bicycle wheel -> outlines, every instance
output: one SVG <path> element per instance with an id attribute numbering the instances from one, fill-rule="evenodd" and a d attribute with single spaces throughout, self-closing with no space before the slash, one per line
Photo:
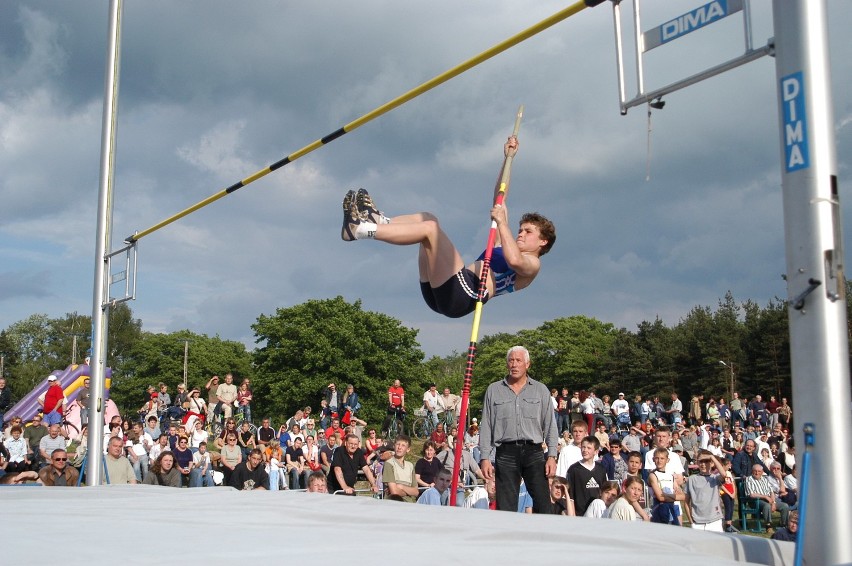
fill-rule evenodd
<path id="1" fill-rule="evenodd" d="M 431 435 L 431 422 L 428 418 L 422 417 L 417 417 L 412 424 L 412 435 L 419 440 L 427 440 Z"/>
<path id="2" fill-rule="evenodd" d="M 402 433 L 402 423 L 396 418 L 392 418 L 389 424 L 388 429 L 387 436 L 388 434 L 388 440 L 393 441 L 397 438 L 398 435 Z"/>
<path id="3" fill-rule="evenodd" d="M 79 429 L 73 424 L 64 420 L 60 425 L 60 431 L 63 436 L 67 439 L 72 440 L 76 440 L 79 436 Z"/>

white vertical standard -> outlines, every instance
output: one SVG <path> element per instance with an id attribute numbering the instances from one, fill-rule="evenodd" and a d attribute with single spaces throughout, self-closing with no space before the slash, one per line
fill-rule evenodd
<path id="1" fill-rule="evenodd" d="M 777 89 L 781 145 L 780 149 L 785 230 L 788 300 L 797 455 L 805 451 L 803 427 L 807 425 L 814 431 L 806 516 L 798 519 L 806 531 L 801 549 L 805 564 L 852 564 L 852 515 L 849 511 L 852 494 L 849 472 L 852 467 L 852 453 L 848 449 L 852 429 L 845 287 L 831 91 L 825 0 L 773 0 Z"/>
<path id="2" fill-rule="evenodd" d="M 86 485 L 100 485 L 103 475 L 102 459 L 105 401 L 105 377 L 109 304 L 105 301 L 109 289 L 108 252 L 111 246 L 112 196 L 114 173 L 114 160 L 119 78 L 122 0 L 111 0 L 109 7 L 109 23 L 108 44 L 105 71 L 104 101 L 102 119 L 102 136 L 100 162 L 98 210 L 92 316 L 93 333 L 90 365 L 91 391 L 89 406 L 88 453 L 95 456 L 86 459 Z"/>

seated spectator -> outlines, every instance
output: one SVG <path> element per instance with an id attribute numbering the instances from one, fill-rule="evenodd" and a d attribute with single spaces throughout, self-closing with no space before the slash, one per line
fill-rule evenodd
<path id="1" fill-rule="evenodd" d="M 449 505 L 452 473 L 446 470 L 442 470 L 435 478 L 435 485 L 424 491 L 422 495 L 418 498 L 417 503 L 422 505 L 445 506 Z M 460 507 L 464 506 L 464 501 L 463 492 L 460 492 L 456 499 L 456 506 Z"/>
<path id="2" fill-rule="evenodd" d="M 281 448 L 278 440 L 272 439 L 267 443 L 266 448 L 261 452 L 264 459 L 266 471 L 269 476 L 269 489 L 273 491 L 281 489 L 287 489 L 288 486 L 286 478 L 286 467 L 284 459 L 284 452 Z"/>
<path id="3" fill-rule="evenodd" d="M 346 434 L 343 428 L 341 428 L 340 422 L 340 418 L 332 418 L 331 424 L 332 425 L 325 430 L 325 435 L 327 439 L 333 434 L 339 434 L 341 438 L 344 438 Z"/>
<path id="4" fill-rule="evenodd" d="M 53 450 L 50 456 L 48 465 L 41 469 L 38 473 L 38 477 L 42 484 L 46 486 L 64 486 L 71 487 L 76 486 L 79 475 L 78 471 L 73 467 L 67 465 L 68 457 L 67 452 L 61 448 Z"/>
<path id="5" fill-rule="evenodd" d="M 285 459 L 287 470 L 289 474 L 289 483 L 290 489 L 306 489 L 308 477 L 310 473 L 302 447 L 302 437 L 300 435 L 294 437 L 292 446 L 287 448 L 285 452 Z"/>
<path id="6" fill-rule="evenodd" d="M 790 506 L 794 506 L 797 501 L 797 494 L 788 489 L 782 469 L 781 464 L 777 462 L 773 462 L 770 467 L 770 471 L 767 475 L 767 479 L 770 484 L 773 492 L 779 500 Z"/>
<path id="7" fill-rule="evenodd" d="M 620 486 L 627 476 L 627 454 L 623 452 L 621 442 L 618 438 L 614 438 L 610 442 L 608 449 L 601 458 L 600 463 L 604 468 L 608 479 L 614 481 Z"/>
<path id="8" fill-rule="evenodd" d="M 210 455 L 207 451 L 207 442 L 201 442 L 196 450 L 193 454 L 193 462 L 190 474 L 190 482 L 189 487 L 214 487 L 214 480 L 212 470 L 212 465 Z"/>
<path id="9" fill-rule="evenodd" d="M 601 445 L 601 450 L 606 452 L 604 454 L 609 451 L 610 436 L 607 431 L 607 427 L 605 423 L 601 421 L 597 423 L 597 429 L 594 434 L 594 435 L 599 441 Z"/>
<path id="10" fill-rule="evenodd" d="M 236 434 L 232 433 L 227 436 L 225 445 L 220 452 L 220 471 L 224 474 L 223 485 L 231 485 L 231 477 L 236 469 L 243 461 L 241 448 L 237 445 L 237 438 Z"/>
<path id="11" fill-rule="evenodd" d="M 465 500 L 464 507 L 468 508 L 496 510 L 496 482 L 492 479 L 490 480 L 485 480 L 484 486 L 476 486 L 472 489 L 470 494 Z"/>
<path id="12" fill-rule="evenodd" d="M 448 437 L 444 429 L 443 423 L 438 423 L 434 431 L 430 434 L 430 439 L 436 446 L 438 451 L 448 447 L 447 442 Z"/>
<path id="13" fill-rule="evenodd" d="M 302 436 L 298 435 L 293 438 L 293 445 L 288 447 L 284 454 L 284 462 L 286 465 L 289 476 L 289 481 L 290 489 L 307 489 L 308 485 L 308 476 L 312 473 L 308 466 L 304 450 L 302 450 Z"/>
<path id="14" fill-rule="evenodd" d="M 614 481 L 606 481 L 601 487 L 601 492 L 600 497 L 592 501 L 587 508 L 584 517 L 595 518 L 603 518 L 607 510 L 616 500 L 619 496 L 619 483 Z"/>
<path id="15" fill-rule="evenodd" d="M 386 494 L 391 495 L 417 497 L 419 494 L 417 478 L 414 465 L 404 459 L 410 449 L 410 439 L 404 435 L 399 435 L 395 441 L 393 457 L 387 460 L 383 466 L 382 481 Z M 434 445 L 431 450 L 434 454 Z"/>
<path id="16" fill-rule="evenodd" d="M 779 540 L 783 541 L 796 542 L 796 540 L 798 529 L 798 511 L 790 511 L 787 521 L 786 526 L 780 528 L 770 537 L 774 540 Z"/>
<path id="17" fill-rule="evenodd" d="M 307 436 L 314 436 L 316 441 L 317 433 L 319 432 L 316 426 L 316 421 L 312 418 L 307 419 L 304 430 L 303 431 L 305 438 L 304 442 L 307 443 Z"/>
<path id="18" fill-rule="evenodd" d="M 32 453 L 26 440 L 22 437 L 23 433 L 22 427 L 18 424 L 13 424 L 10 430 L 10 436 L 6 438 L 3 444 L 8 454 L 8 459 L 4 469 L 6 473 L 14 473 L 29 470 L 32 462 Z"/>
<path id="19" fill-rule="evenodd" d="M 146 424 L 143 429 L 144 433 L 149 435 L 152 441 L 156 441 L 162 434 L 156 417 L 152 416 L 146 420 Z"/>
<path id="20" fill-rule="evenodd" d="M 308 435 L 302 448 L 304 454 L 307 467 L 311 472 L 321 471 L 321 469 L 319 454 L 319 449 L 315 443 L 313 435 Z"/>
<path id="21" fill-rule="evenodd" d="M 175 466 L 175 457 L 171 451 L 163 451 L 157 458 L 152 465 L 150 471 L 145 477 L 142 483 L 149 485 L 158 485 L 178 488 L 181 487 L 181 473 Z"/>
<path id="22" fill-rule="evenodd" d="M 756 451 L 757 446 L 754 440 L 745 440 L 742 450 L 737 453 L 734 457 L 732 465 L 732 470 L 735 477 L 745 478 L 751 476 L 754 464 L 760 464 L 762 468 L 764 465 Z"/>
<path id="23" fill-rule="evenodd" d="M 458 435 L 458 427 L 454 425 L 450 429 L 450 431 L 447 436 L 447 442 L 446 444 L 449 450 L 454 451 L 455 449 L 455 442 Z"/>
<path id="24" fill-rule="evenodd" d="M 126 442 L 126 454 L 132 466 L 138 482 L 142 481 L 149 468 L 148 454 L 154 444 L 152 438 L 143 431 L 142 423 L 134 423 L 131 433 L 128 436 Z"/>
<path id="25" fill-rule="evenodd" d="M 463 450 L 461 453 L 461 460 L 459 473 L 464 481 L 464 485 L 473 485 L 476 479 L 485 480 L 480 467 L 470 452 Z M 454 468 L 455 454 L 447 448 L 438 453 L 435 458 L 440 461 L 444 468 L 452 472 Z"/>
<path id="26" fill-rule="evenodd" d="M 372 463 L 376 456 L 376 452 L 382 444 L 381 439 L 377 436 L 377 432 L 375 428 L 370 428 L 368 432 L 368 436 L 364 444 L 365 457 L 369 463 Z"/>
<path id="27" fill-rule="evenodd" d="M 379 492 L 376 480 L 366 461 L 363 450 L 359 448 L 359 439 L 351 434 L 346 436 L 342 449 L 335 450 L 331 463 L 331 472 L 329 476 L 329 487 L 332 492 L 341 492 L 347 495 L 355 495 L 355 486 L 358 470 L 362 471 L 366 477 L 374 493 Z"/>
<path id="28" fill-rule="evenodd" d="M 298 438 L 304 442 L 304 434 L 302 433 L 298 423 L 295 423 L 290 426 L 290 430 L 279 435 L 279 441 L 282 451 L 292 447 L 295 439 Z"/>
<path id="29" fill-rule="evenodd" d="M 205 430 L 201 421 L 196 420 L 194 424 L 193 429 L 190 435 L 190 449 L 193 453 L 197 452 L 201 443 L 207 444 L 209 437 L 209 433 Z M 249 436 L 253 436 L 251 432 Z"/>
<path id="30" fill-rule="evenodd" d="M 434 484 L 434 480 L 437 475 L 444 467 L 441 461 L 435 457 L 437 452 L 435 442 L 428 440 L 424 443 L 422 451 L 423 457 L 418 460 L 414 467 L 416 482 L 415 486 L 431 488 Z"/>
<path id="31" fill-rule="evenodd" d="M 250 429 L 250 423 L 247 421 L 243 421 L 238 432 L 238 444 L 243 452 L 244 459 L 252 449 L 258 447 L 255 441 L 255 435 Z"/>
<path id="32" fill-rule="evenodd" d="M 49 463 L 50 461 L 51 455 L 54 450 L 59 449 L 65 450 L 67 446 L 65 438 L 60 435 L 60 424 L 51 424 L 48 429 L 48 435 L 42 437 L 39 443 L 39 452 L 44 463 Z"/>
<path id="33" fill-rule="evenodd" d="M 328 440 L 327 444 L 320 449 L 320 464 L 322 469 L 327 476 L 330 473 L 331 465 L 334 453 L 338 446 L 337 443 L 337 435 L 332 435 Z"/>
<path id="34" fill-rule="evenodd" d="M 23 421 L 22 417 L 18 416 L 13 416 L 6 427 L 2 432 L 1 436 L 3 440 L 11 438 L 11 431 L 12 427 L 17 426 L 21 427 L 23 431 Z"/>
<path id="35" fill-rule="evenodd" d="M 193 464 L 193 453 L 189 449 L 188 444 L 188 440 L 185 436 L 181 436 L 178 441 L 176 446 L 172 451 L 175 458 L 175 466 L 181 474 L 182 476 L 183 485 L 189 485 L 189 477 Z"/>
<path id="36" fill-rule="evenodd" d="M 558 476 L 549 478 L 550 499 L 553 510 L 553 514 L 570 516 L 574 516 L 575 512 L 572 499 L 570 498 L 568 482 L 565 478 Z"/>
<path id="37" fill-rule="evenodd" d="M 158 440 L 150 450 L 148 456 L 149 463 L 153 466 L 153 462 L 157 460 L 161 453 L 166 452 L 171 450 L 168 443 L 168 437 L 165 435 L 161 435 Z"/>
<path id="38" fill-rule="evenodd" d="M 28 443 L 30 450 L 30 452 L 33 456 L 33 461 L 37 463 L 41 460 L 41 455 L 39 449 L 41 439 L 48 434 L 48 428 L 43 424 L 41 415 L 36 414 L 33 418 L 30 426 L 24 428 L 23 437 Z"/>
<path id="39" fill-rule="evenodd" d="M 133 469 L 127 458 L 123 455 L 124 445 L 124 440 L 116 436 L 110 438 L 107 447 L 107 453 L 105 456 L 106 473 L 103 479 L 103 483 L 108 483 L 113 485 L 128 484 L 136 484 L 137 482 Z"/>
<path id="40" fill-rule="evenodd" d="M 779 500 L 770 483 L 765 475 L 764 470 L 761 464 L 755 464 L 752 469 L 752 474 L 746 478 L 745 485 L 745 493 L 748 498 L 757 503 L 759 509 L 767 532 L 773 529 L 771 520 L 773 512 L 779 511 L 781 515 L 781 524 L 786 525 L 790 509 L 787 504 Z"/>
<path id="41" fill-rule="evenodd" d="M 275 429 L 270 426 L 270 418 L 263 418 L 261 427 L 257 428 L 257 436 L 256 447 L 262 450 L 266 448 L 267 443 L 276 436 Z"/>
<path id="42" fill-rule="evenodd" d="M 464 436 L 464 449 L 472 454 L 473 459 L 478 463 L 480 459 L 479 444 L 479 429 L 478 424 L 474 422 L 468 428 Z M 570 433 L 568 436 L 570 442 Z"/>
<path id="43" fill-rule="evenodd" d="M 636 521 L 640 520 L 648 522 L 650 519 L 648 515 L 638 502 L 644 490 L 644 483 L 637 477 L 629 477 L 625 483 L 625 488 L 623 494 L 606 511 L 605 518 L 628 521 Z"/>
<path id="44" fill-rule="evenodd" d="M 0 485 L 43 485 L 42 481 L 39 478 L 38 472 L 30 471 L 25 471 L 23 472 L 16 472 L 0 476 Z"/>
<path id="45" fill-rule="evenodd" d="M 230 417 L 225 420 L 225 424 L 222 430 L 214 442 L 215 445 L 221 450 L 226 444 L 226 439 L 229 434 L 234 434 L 238 438 L 240 437 L 236 428 L 236 421 Z"/>
<path id="46" fill-rule="evenodd" d="M 317 471 L 311 473 L 308 479 L 307 493 L 321 493 L 326 494 L 328 493 L 326 476 L 321 471 Z"/>
<path id="47" fill-rule="evenodd" d="M 208 408 L 207 404 L 200 396 L 200 390 L 197 388 L 193 388 L 189 394 L 188 405 L 186 412 L 181 419 L 183 424 L 192 427 L 195 420 L 206 422 L 207 418 L 207 412 Z"/>
<path id="48" fill-rule="evenodd" d="M 247 461 L 238 464 L 231 475 L 229 485 L 239 490 L 268 490 L 269 478 L 262 464 L 263 458 L 259 449 L 253 449 L 250 453 Z"/>

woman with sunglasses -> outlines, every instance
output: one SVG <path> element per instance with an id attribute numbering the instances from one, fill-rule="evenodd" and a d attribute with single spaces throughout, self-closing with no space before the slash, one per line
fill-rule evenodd
<path id="1" fill-rule="evenodd" d="M 224 476 L 223 485 L 230 485 L 231 476 L 237 466 L 243 461 L 241 448 L 237 444 L 237 437 L 236 433 L 229 433 L 225 439 L 225 444 L 220 451 L 220 458 L 221 470 Z"/>

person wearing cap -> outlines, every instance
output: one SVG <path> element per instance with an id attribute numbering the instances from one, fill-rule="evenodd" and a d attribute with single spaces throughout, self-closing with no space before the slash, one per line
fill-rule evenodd
<path id="1" fill-rule="evenodd" d="M 427 391 L 423 394 L 423 407 L 429 419 L 431 420 L 433 428 L 438 424 L 438 410 L 439 406 L 438 403 L 440 395 L 437 393 L 436 384 L 432 383 Z"/>
<path id="2" fill-rule="evenodd" d="M 39 397 L 38 402 L 42 407 L 42 411 L 44 415 L 44 423 L 48 425 L 62 423 L 64 408 L 67 401 L 64 394 L 62 387 L 56 376 L 51 375 L 47 378 L 49 386 L 43 397 Z"/>
<path id="3" fill-rule="evenodd" d="M 144 421 L 147 422 L 152 415 L 156 419 L 158 419 L 158 393 L 155 391 L 150 394 L 149 400 L 145 402 L 138 412 Z"/>
<path id="4" fill-rule="evenodd" d="M 531 364 L 528 350 L 521 346 L 514 346 L 507 351 L 507 374 L 505 379 L 489 384 L 484 397 L 480 433 L 481 472 L 486 480 L 496 479 L 497 506 L 499 510 L 516 512 L 522 478 L 533 500 L 533 513 L 551 513 L 550 492 L 547 478 L 556 472 L 557 439 L 556 422 L 553 416 L 549 390 L 544 384 L 529 377 L 528 370 Z M 542 443 L 547 444 L 547 455 L 542 450 Z M 492 463 L 492 453 L 497 464 Z"/>
<path id="5" fill-rule="evenodd" d="M 620 414 L 627 412 L 629 413 L 629 403 L 626 401 L 624 392 L 619 392 L 617 400 L 613 401 L 612 406 L 612 413 L 617 419 Z"/>

